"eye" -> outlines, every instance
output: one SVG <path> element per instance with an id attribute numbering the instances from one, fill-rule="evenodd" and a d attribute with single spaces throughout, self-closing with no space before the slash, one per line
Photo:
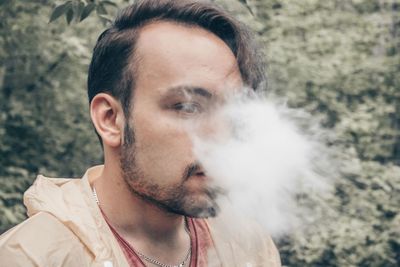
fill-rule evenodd
<path id="1" fill-rule="evenodd" d="M 178 102 L 180 103 L 175 103 L 172 107 L 175 111 L 190 114 L 197 113 L 201 112 L 201 107 L 198 103 L 194 102 Z"/>

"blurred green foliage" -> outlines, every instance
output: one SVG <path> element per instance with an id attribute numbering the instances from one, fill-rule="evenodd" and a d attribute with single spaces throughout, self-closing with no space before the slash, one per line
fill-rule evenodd
<path id="1" fill-rule="evenodd" d="M 85 91 L 85 83 L 87 68 L 90 59 L 91 47 L 96 37 L 91 37 L 92 32 L 99 31 L 102 27 L 96 20 L 90 24 L 67 28 L 64 22 L 48 24 L 53 1 L 2 1 L 0 7 L 0 86 L 1 90 L 0 105 L 1 109 L 0 124 L 0 231 L 3 231 L 25 218 L 25 212 L 21 202 L 22 194 L 39 172 L 49 175 L 77 176 L 82 174 L 87 167 L 95 162 L 101 162 L 101 148 L 93 132 L 88 116 L 87 99 Z"/>
<path id="2" fill-rule="evenodd" d="M 304 109 L 320 120 L 323 127 L 333 134 L 328 143 L 339 152 L 337 156 L 341 164 L 334 194 L 326 196 L 328 202 L 313 207 L 315 220 L 306 229 L 302 229 L 280 239 L 278 245 L 284 265 L 292 266 L 399 266 L 400 262 L 400 8 L 400 0 L 215 0 L 257 32 L 265 50 L 268 63 L 269 89 L 272 94 L 286 97 L 290 106 Z M 24 209 L 21 202 L 22 193 L 32 182 L 37 173 L 62 176 L 80 176 L 87 167 L 100 161 L 101 150 L 88 118 L 85 90 L 86 70 L 95 40 L 103 27 L 115 13 L 115 6 L 123 6 L 129 1 L 87 1 L 79 0 L 54 2 L 45 0 L 11 1 L 0 1 L 0 86 L 2 96 L 0 100 L 0 232 L 25 219 Z"/>
<path id="3" fill-rule="evenodd" d="M 252 1 L 259 22 L 258 31 L 266 46 L 266 53 L 269 64 L 270 87 L 276 94 L 288 97 L 290 106 L 304 108 L 316 117 L 320 118 L 323 126 L 335 134 L 329 145 L 340 151 L 341 173 L 337 181 L 335 194 L 329 197 L 329 207 L 315 207 L 315 215 L 321 217 L 308 227 L 280 241 L 280 250 L 285 263 L 290 266 L 399 266 L 400 262 L 400 42 L 400 1 L 363 0 L 353 1 L 278 0 L 273 1 Z"/>

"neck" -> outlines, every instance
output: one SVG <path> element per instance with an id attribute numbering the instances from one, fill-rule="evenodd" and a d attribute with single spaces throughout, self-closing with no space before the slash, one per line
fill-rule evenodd
<path id="1" fill-rule="evenodd" d="M 185 218 L 181 215 L 171 213 L 151 203 L 132 193 L 120 174 L 111 166 L 105 166 L 100 176 L 91 184 L 96 190 L 100 206 L 107 218 L 109 223 L 115 228 L 118 233 L 138 250 L 145 254 L 148 251 L 169 251 L 173 250 L 182 251 L 186 251 L 190 242 L 190 238 L 185 230 Z M 170 249 L 165 250 L 166 246 Z"/>

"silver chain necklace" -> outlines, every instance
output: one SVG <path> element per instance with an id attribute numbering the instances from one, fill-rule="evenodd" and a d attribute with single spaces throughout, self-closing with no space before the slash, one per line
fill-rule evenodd
<path id="1" fill-rule="evenodd" d="M 141 253 L 136 250 L 135 251 L 139 256 L 140 258 L 144 260 L 160 267 L 181 267 L 185 266 L 186 263 L 190 256 L 191 252 L 191 246 L 190 246 L 186 255 L 185 259 L 178 265 L 170 265 L 162 263 L 154 259 L 150 258 L 145 255 Z"/>
<path id="2" fill-rule="evenodd" d="M 153 259 L 143 254 L 136 250 L 131 246 L 130 247 L 140 258 L 148 262 L 158 266 L 161 267 L 184 267 L 191 255 L 191 241 L 186 255 L 184 259 L 180 264 L 176 265 L 170 265 L 162 263 L 155 259 Z M 93 186 L 92 190 L 93 196 L 98 206 L 100 206 L 100 204 L 95 187 Z M 185 223 L 185 229 L 188 234 L 189 234 L 187 223 Z"/>

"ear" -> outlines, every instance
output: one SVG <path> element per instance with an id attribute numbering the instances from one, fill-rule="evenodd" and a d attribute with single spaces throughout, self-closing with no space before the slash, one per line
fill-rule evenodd
<path id="1" fill-rule="evenodd" d="M 95 127 L 97 132 L 100 136 L 104 145 L 107 145 L 111 147 L 117 147 L 121 145 L 121 141 L 123 137 L 123 129 L 125 121 L 124 114 L 120 102 L 110 95 L 105 93 L 98 93 L 92 100 L 90 106 L 90 113 L 92 121 Z"/>

